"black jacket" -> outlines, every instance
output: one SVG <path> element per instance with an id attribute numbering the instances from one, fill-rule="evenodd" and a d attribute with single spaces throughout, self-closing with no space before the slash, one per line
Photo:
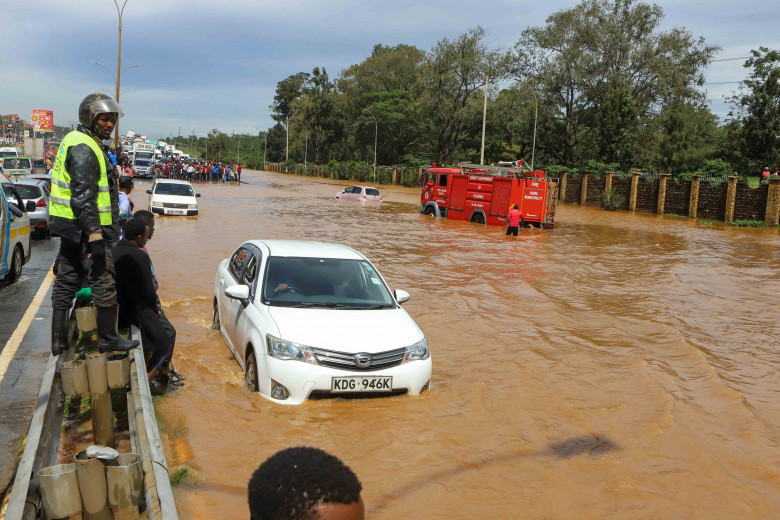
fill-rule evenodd
<path id="1" fill-rule="evenodd" d="M 116 286 L 121 314 L 133 321 L 132 319 L 140 309 L 146 308 L 157 309 L 157 295 L 153 283 L 151 263 L 147 254 L 137 247 L 135 243 L 128 240 L 121 240 L 112 250 L 113 259 L 116 273 Z"/>
<path id="2" fill-rule="evenodd" d="M 71 205 L 76 221 L 60 217 L 51 217 L 51 230 L 53 234 L 73 242 L 79 242 L 84 234 L 85 239 L 92 232 L 102 229 L 104 239 L 112 245 L 116 243 L 119 237 L 118 183 L 111 159 L 108 157 L 101 142 L 100 145 L 106 165 L 113 220 L 114 224 L 107 226 L 101 226 L 99 216 L 97 201 L 100 170 L 98 159 L 90 147 L 82 144 L 71 147 L 68 151 L 65 161 L 65 166 L 70 175 Z M 77 130 L 91 137 L 93 136 L 80 124 Z"/>

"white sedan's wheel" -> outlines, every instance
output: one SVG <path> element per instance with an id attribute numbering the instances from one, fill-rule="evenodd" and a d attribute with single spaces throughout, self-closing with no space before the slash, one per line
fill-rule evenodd
<path id="1" fill-rule="evenodd" d="M 245 385 L 250 391 L 257 392 L 259 389 L 258 379 L 257 364 L 256 357 L 254 351 L 249 354 L 246 365 L 245 378 Z"/>

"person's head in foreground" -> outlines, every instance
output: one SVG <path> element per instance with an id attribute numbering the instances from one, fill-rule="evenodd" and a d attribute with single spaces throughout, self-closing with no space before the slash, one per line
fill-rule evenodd
<path id="1" fill-rule="evenodd" d="M 353 471 L 337 458 L 320 449 L 308 447 L 294 447 L 279 451 L 261 464 L 251 477 L 248 487 L 248 495 L 251 520 L 363 520 L 365 516 L 364 506 L 361 496 L 362 486 Z"/>

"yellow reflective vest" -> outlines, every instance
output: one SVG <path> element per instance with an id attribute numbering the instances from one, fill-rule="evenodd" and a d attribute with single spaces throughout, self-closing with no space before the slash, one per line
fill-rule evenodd
<path id="1" fill-rule="evenodd" d="M 71 147 L 82 144 L 89 146 L 97 157 L 100 167 L 100 175 L 98 181 L 98 189 L 97 204 L 101 226 L 107 226 L 113 224 L 110 193 L 104 154 L 93 138 L 79 131 L 72 131 L 66 135 L 62 141 L 58 150 L 52 175 L 52 183 L 50 197 L 50 215 L 73 220 L 77 219 L 71 207 L 71 194 L 70 183 L 71 177 L 65 166 L 65 162 L 68 151 Z"/>

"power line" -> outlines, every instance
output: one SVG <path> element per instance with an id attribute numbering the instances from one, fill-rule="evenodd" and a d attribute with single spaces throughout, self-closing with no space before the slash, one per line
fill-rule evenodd
<path id="1" fill-rule="evenodd" d="M 721 59 L 711 60 L 711 62 L 716 62 L 733 61 L 745 59 L 749 59 L 749 57 L 738 57 L 734 58 L 727 58 Z"/>

